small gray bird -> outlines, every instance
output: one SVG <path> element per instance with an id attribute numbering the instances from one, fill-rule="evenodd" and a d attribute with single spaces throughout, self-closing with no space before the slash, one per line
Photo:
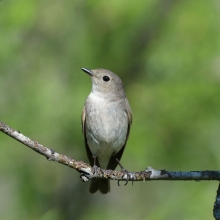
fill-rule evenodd
<path id="1" fill-rule="evenodd" d="M 92 90 L 87 98 L 83 109 L 82 118 L 82 128 L 84 136 L 86 150 L 89 161 L 92 166 L 96 165 L 104 169 L 109 169 L 114 170 L 118 164 L 117 160 L 121 159 L 129 134 L 130 128 L 132 121 L 132 112 L 124 91 L 121 79 L 115 74 L 109 70 L 101 69 L 90 70 L 86 68 L 82 68 L 83 71 L 90 75 L 92 82 Z M 110 192 L 110 181 L 107 179 L 91 179 L 90 193 L 94 193 L 99 190 L 103 194 Z"/>

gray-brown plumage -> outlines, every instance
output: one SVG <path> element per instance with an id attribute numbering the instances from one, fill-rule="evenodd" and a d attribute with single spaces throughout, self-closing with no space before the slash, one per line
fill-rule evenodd
<path id="1" fill-rule="evenodd" d="M 83 109 L 82 118 L 82 128 L 84 136 L 86 150 L 89 161 L 92 166 L 96 165 L 104 169 L 109 169 L 114 170 L 118 164 L 116 158 L 120 160 L 122 156 L 129 134 L 132 121 L 132 112 L 124 91 L 121 79 L 115 74 L 109 70 L 101 69 L 91 70 L 86 68 L 82 68 L 83 71 L 90 75 L 92 82 L 92 90 L 87 98 Z M 106 179 L 96 179 L 98 180 L 91 179 L 90 192 L 94 193 L 99 190 L 103 194 L 110 192 L 110 181 Z M 94 165 L 94 157 L 96 162 Z"/>

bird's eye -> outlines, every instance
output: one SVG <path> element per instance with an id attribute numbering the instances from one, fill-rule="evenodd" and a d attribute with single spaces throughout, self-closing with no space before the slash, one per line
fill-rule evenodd
<path id="1" fill-rule="evenodd" d="M 107 76 L 103 76 L 103 80 L 106 82 L 107 82 L 111 79 Z"/>

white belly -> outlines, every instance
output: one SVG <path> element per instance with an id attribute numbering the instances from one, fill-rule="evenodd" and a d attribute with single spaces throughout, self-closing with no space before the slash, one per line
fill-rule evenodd
<path id="1" fill-rule="evenodd" d="M 103 99 L 96 97 L 91 93 L 87 100 L 92 99 L 92 105 L 86 105 L 86 130 L 87 142 L 92 154 L 98 156 L 99 163 L 102 168 L 106 168 L 110 159 L 110 157 L 120 151 L 120 149 L 124 146 L 126 139 L 128 127 L 128 120 L 126 112 L 122 109 L 120 107 L 117 103 L 111 102 L 110 103 Z"/>

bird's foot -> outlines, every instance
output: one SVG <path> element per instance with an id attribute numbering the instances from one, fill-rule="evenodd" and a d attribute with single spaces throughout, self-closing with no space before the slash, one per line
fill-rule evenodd
<path id="1" fill-rule="evenodd" d="M 95 165 L 92 167 L 92 174 L 90 173 L 88 173 L 84 171 L 80 171 L 80 178 L 83 182 L 87 182 L 91 177 L 98 177 L 98 175 L 100 172 L 100 170 L 101 168 Z M 96 180 L 96 179 L 97 178 L 93 179 Z"/>
<path id="2" fill-rule="evenodd" d="M 124 168 L 118 159 L 116 157 L 116 162 L 117 160 L 119 167 L 120 165 L 121 171 L 124 175 L 122 176 L 125 177 L 126 177 L 126 181 L 124 185 L 127 185 L 129 180 L 131 179 L 132 180 L 132 184 L 133 186 L 134 176 L 133 172 L 129 172 L 128 170 Z M 118 180 L 118 186 L 120 186 L 120 181 L 122 180 Z"/>
<path id="3" fill-rule="evenodd" d="M 96 178 L 97 177 L 100 170 L 100 167 L 99 167 L 95 165 L 93 167 L 93 174 Z"/>

